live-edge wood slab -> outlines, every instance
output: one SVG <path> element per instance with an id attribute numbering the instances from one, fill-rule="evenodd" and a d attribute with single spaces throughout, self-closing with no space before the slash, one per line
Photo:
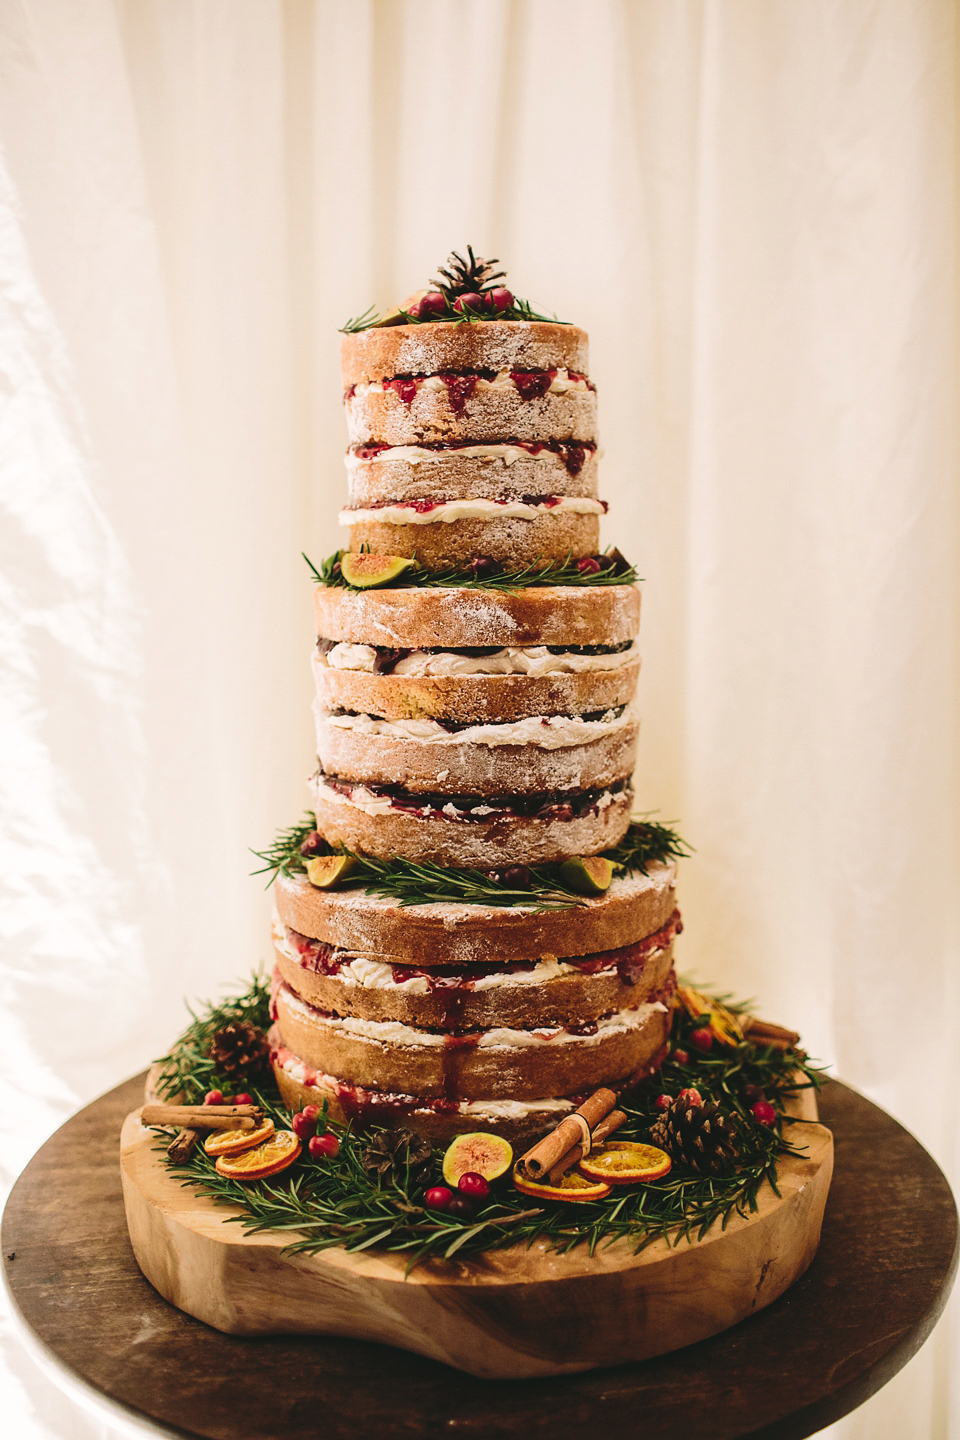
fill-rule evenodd
<path id="1" fill-rule="evenodd" d="M 407 1274 L 407 1256 L 374 1249 L 353 1254 L 338 1246 L 313 1255 L 286 1253 L 291 1234 L 247 1233 L 229 1218 L 242 1212 L 216 1204 L 173 1176 L 158 1151 L 155 1133 L 143 1126 L 136 1110 L 125 1120 L 121 1138 L 121 1167 L 125 1206 L 133 1250 L 144 1274 L 168 1301 L 216 1328 L 237 1335 L 303 1333 L 348 1335 L 413 1350 L 480 1377 L 514 1379 L 564 1373 L 648 1358 L 711 1336 L 771 1303 L 808 1267 L 816 1252 L 832 1169 L 832 1135 L 821 1125 L 807 1121 L 789 1126 L 790 1139 L 804 1153 L 785 1157 L 778 1167 L 778 1185 L 761 1187 L 756 1211 L 715 1223 L 702 1239 L 658 1240 L 637 1254 L 629 1240 L 559 1254 L 543 1242 L 421 1264 Z"/>
<path id="2" fill-rule="evenodd" d="M 130 1248 L 121 1198 L 117 1143 L 123 1116 L 141 1100 L 144 1076 L 135 1077 L 84 1109 L 46 1142 L 15 1185 L 2 1222 L 6 1281 L 24 1322 L 51 1355 L 97 1394 L 175 1435 L 214 1440 L 406 1440 L 447 1434 L 478 1440 L 553 1440 L 560 1433 L 599 1440 L 801 1440 L 843 1416 L 885 1384 L 919 1349 L 943 1309 L 956 1267 L 957 1219 L 944 1175 L 915 1139 L 883 1111 L 838 1082 L 825 1085 L 820 1114 L 835 1136 L 836 1162 L 819 1252 L 807 1272 L 775 1303 L 722 1334 L 650 1361 L 545 1379 L 501 1382 L 477 1379 L 429 1359 L 379 1344 L 339 1337 L 288 1336 L 241 1338 L 225 1335 L 169 1306 L 141 1275 Z"/>

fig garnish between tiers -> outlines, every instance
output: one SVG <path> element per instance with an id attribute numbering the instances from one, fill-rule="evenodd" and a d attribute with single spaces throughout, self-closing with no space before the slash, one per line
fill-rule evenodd
<path id="1" fill-rule="evenodd" d="M 501 563 L 487 556 L 476 556 L 464 564 L 451 563 L 436 569 L 429 569 L 419 564 L 415 555 L 406 557 L 340 550 L 325 559 L 318 568 L 304 555 L 314 581 L 319 585 L 360 590 L 372 588 L 425 587 L 513 590 L 541 587 L 566 586 L 585 587 L 636 584 L 641 577 L 615 546 L 603 552 L 574 559 L 569 556 L 559 559 L 539 558 L 520 566 Z"/>

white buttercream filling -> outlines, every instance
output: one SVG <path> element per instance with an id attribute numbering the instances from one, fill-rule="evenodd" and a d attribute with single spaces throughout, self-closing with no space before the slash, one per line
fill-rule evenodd
<path id="1" fill-rule="evenodd" d="M 377 794 L 361 784 L 354 785 L 349 797 L 326 784 L 323 774 L 316 774 L 311 779 L 310 784 L 315 801 L 325 801 L 352 806 L 371 816 L 380 816 L 394 814 L 405 814 L 414 819 L 425 818 L 432 814 L 443 814 L 455 820 L 468 815 L 481 818 L 494 813 L 502 813 L 502 807 L 480 805 L 466 811 L 449 802 L 440 807 L 435 807 L 425 804 L 420 815 L 412 815 L 410 811 L 396 807 L 391 802 L 391 797 Z M 614 803 L 616 797 L 609 791 L 604 791 L 596 798 L 593 808 L 600 813 Z"/>
<path id="2" fill-rule="evenodd" d="M 570 652 L 553 655 L 545 646 L 523 647 L 506 647 L 491 655 L 473 656 L 444 651 L 433 653 L 416 649 L 396 663 L 389 674 L 418 678 L 466 675 L 526 675 L 575 674 L 616 670 L 639 659 L 639 647 L 634 641 L 628 649 L 615 653 L 596 655 L 583 655 Z M 377 651 L 373 646 L 339 641 L 326 655 L 315 651 L 315 664 L 341 670 L 374 673 Z"/>
<path id="3" fill-rule="evenodd" d="M 522 745 L 552 751 L 592 742 L 630 726 L 636 722 L 629 708 L 619 715 L 612 709 L 596 720 L 575 716 L 534 716 L 511 722 L 473 725 L 453 733 L 431 718 L 407 718 L 391 720 L 364 714 L 334 714 L 323 709 L 319 701 L 314 701 L 314 707 L 319 733 L 324 726 L 366 737 L 380 737 L 398 740 L 414 740 L 426 746 L 438 747 L 466 745 L 479 745 L 491 748 Z"/>
<path id="4" fill-rule="evenodd" d="M 589 1048 L 600 1044 L 604 1039 L 642 1028 L 654 1013 L 666 1013 L 666 1006 L 657 1001 L 615 1012 L 598 1020 L 596 1033 L 586 1035 L 578 1035 L 557 1027 L 539 1027 L 535 1029 L 516 1029 L 508 1027 L 495 1027 L 478 1033 L 476 1049 L 508 1050 L 544 1045 L 574 1044 Z M 349 1016 L 335 1016 L 318 1013 L 291 990 L 284 986 L 283 1002 L 302 1017 L 339 1032 L 388 1046 L 403 1048 L 444 1047 L 448 1038 L 445 1034 L 420 1029 L 395 1020 L 378 1021 Z"/>
<path id="5" fill-rule="evenodd" d="M 520 459 L 560 461 L 561 456 L 546 447 L 534 452 L 521 446 L 507 443 L 495 443 L 459 446 L 442 449 L 430 449 L 418 446 L 393 446 L 367 457 L 361 457 L 348 450 L 344 460 L 349 472 L 366 465 L 402 462 L 414 467 L 423 464 L 437 463 L 457 457 L 493 462 L 498 461 L 509 467 Z"/>
<path id="6" fill-rule="evenodd" d="M 572 379 L 566 369 L 562 368 L 557 370 L 546 393 L 559 395 L 574 391 L 587 391 L 590 387 L 585 379 Z M 478 376 L 473 394 L 491 390 L 500 391 L 517 388 L 509 370 L 501 370 L 492 381 Z M 383 393 L 391 388 L 390 379 L 379 381 L 358 383 L 353 388 L 354 396 L 361 397 L 371 393 Z M 414 377 L 418 387 L 434 391 L 447 390 L 447 384 L 439 374 L 422 378 Z"/>
<path id="7" fill-rule="evenodd" d="M 345 957 L 340 968 L 332 977 L 351 987 L 386 990 L 422 995 L 431 992 L 428 976 L 417 976 L 398 981 L 389 963 L 349 952 L 341 952 Z M 469 990 L 478 992 L 511 987 L 526 988 L 545 984 L 579 972 L 575 964 L 553 957 L 539 959 L 530 968 L 508 972 L 496 971 L 470 979 Z M 274 948 L 299 964 L 299 954 L 288 940 L 284 924 L 275 912 L 272 924 Z M 609 966 L 582 977 L 586 981 L 605 979 L 617 970 L 616 961 L 612 959 Z"/>
<path id="8" fill-rule="evenodd" d="M 545 514 L 571 513 L 601 515 L 605 513 L 603 504 L 599 501 L 584 497 L 563 496 L 555 499 L 549 504 L 542 503 L 533 505 L 520 501 L 498 501 L 476 498 L 451 500 L 439 502 L 427 511 L 420 511 L 410 505 L 390 504 L 379 507 L 347 509 L 340 512 L 338 523 L 342 526 L 379 522 L 399 525 L 408 524 L 421 525 L 437 523 L 451 523 L 467 519 L 514 518 L 532 521 Z"/>
<path id="9" fill-rule="evenodd" d="M 394 976 L 392 966 L 385 962 L 351 952 L 341 951 L 340 968 L 330 976 L 350 988 L 385 989 L 411 994 L 424 995 L 430 992 L 429 980 L 423 976 L 412 977 L 399 981 Z M 286 928 L 276 914 L 273 921 L 273 939 L 276 950 L 299 965 L 300 955 L 287 938 Z"/>

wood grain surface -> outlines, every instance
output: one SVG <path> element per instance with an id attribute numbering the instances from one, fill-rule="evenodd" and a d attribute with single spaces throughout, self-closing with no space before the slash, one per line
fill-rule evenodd
<path id="1" fill-rule="evenodd" d="M 702 1240 L 656 1241 L 637 1255 L 631 1242 L 620 1240 L 591 1254 L 584 1245 L 562 1255 L 542 1241 L 463 1259 L 424 1262 L 406 1276 L 407 1256 L 375 1249 L 352 1254 L 338 1247 L 315 1255 L 286 1255 L 287 1236 L 268 1233 L 246 1234 L 229 1218 L 240 1214 L 184 1187 L 162 1163 L 154 1135 L 133 1111 L 121 1133 L 121 1171 L 129 1233 L 139 1267 L 163 1296 L 191 1315 L 234 1335 L 303 1334 L 345 1335 L 397 1345 L 440 1360 L 478 1377 L 510 1379 L 565 1373 L 649 1358 L 711 1336 L 770 1304 L 807 1269 L 816 1252 L 832 1169 L 832 1134 L 820 1124 L 807 1122 L 789 1132 L 804 1154 L 785 1157 L 778 1168 L 778 1192 L 764 1185 L 755 1211 L 712 1226 Z"/>
<path id="2" fill-rule="evenodd" d="M 231 1337 L 170 1307 L 140 1274 L 129 1245 L 121 1200 L 117 1144 L 123 1118 L 142 1098 L 142 1075 L 117 1088 L 75 1116 L 43 1146 L 17 1183 L 4 1215 L 3 1246 L 8 1283 L 26 1323 L 52 1352 L 96 1391 L 181 1435 L 217 1440 L 303 1440 L 378 1437 L 387 1440 L 454 1432 L 475 1437 L 553 1437 L 562 1430 L 587 1440 L 681 1440 L 695 1433 L 699 1440 L 790 1440 L 811 1434 L 851 1410 L 887 1382 L 922 1344 L 943 1308 L 957 1265 L 957 1216 L 946 1180 L 922 1147 L 884 1112 L 837 1082 L 825 1086 L 820 1113 L 836 1138 L 836 1165 L 819 1253 L 805 1275 L 771 1306 L 719 1335 L 656 1359 L 556 1378 L 501 1381 L 466 1376 L 436 1361 L 368 1341 L 319 1336 Z"/>

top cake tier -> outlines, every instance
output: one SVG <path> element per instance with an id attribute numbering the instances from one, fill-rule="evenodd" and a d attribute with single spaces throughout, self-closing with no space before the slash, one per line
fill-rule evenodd
<path id="1" fill-rule="evenodd" d="M 391 326 L 345 335 L 341 346 L 349 445 L 348 453 L 349 501 L 340 521 L 350 527 L 351 549 L 417 557 L 424 565 L 436 567 L 481 556 L 524 563 L 541 558 L 581 557 L 597 552 L 603 503 L 597 498 L 595 389 L 587 374 L 587 335 L 576 327 L 546 321 L 489 320 Z"/>

